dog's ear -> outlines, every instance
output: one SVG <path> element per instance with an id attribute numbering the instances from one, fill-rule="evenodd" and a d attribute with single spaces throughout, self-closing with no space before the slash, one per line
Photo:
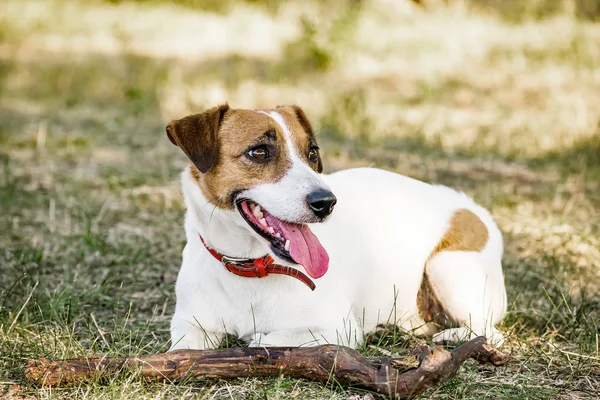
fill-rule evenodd
<path id="1" fill-rule="evenodd" d="M 303 110 L 298 106 L 296 105 L 292 105 L 291 107 L 295 114 L 299 122 L 303 128 L 307 133 L 310 136 L 314 136 L 314 133 L 311 125 Z"/>
<path id="2" fill-rule="evenodd" d="M 182 150 L 202 173 L 208 172 L 216 162 L 218 157 L 218 131 L 226 113 L 229 109 L 228 104 L 223 104 L 207 110 L 200 114 L 194 114 L 178 120 L 171 121 L 166 128 L 167 135 L 171 142 L 182 149 Z"/>
<path id="3" fill-rule="evenodd" d="M 308 135 L 313 138 L 315 137 L 312 127 L 309 121 L 304 112 L 298 105 L 293 105 L 289 107 L 291 107 L 295 114 L 299 122 Z M 321 157 L 320 156 L 317 165 L 317 172 L 321 173 L 323 170 L 323 166 Z M 314 140 L 316 144 L 316 139 L 314 139 Z"/>

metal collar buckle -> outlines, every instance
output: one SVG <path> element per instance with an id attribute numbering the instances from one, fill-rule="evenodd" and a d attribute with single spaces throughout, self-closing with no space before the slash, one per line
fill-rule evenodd
<path id="1" fill-rule="evenodd" d="M 228 263 L 229 264 L 235 265 L 242 268 L 253 269 L 253 267 L 247 267 L 248 264 L 254 265 L 254 260 L 252 259 L 231 257 L 223 255 L 221 261 L 221 262 L 225 267 Z"/>

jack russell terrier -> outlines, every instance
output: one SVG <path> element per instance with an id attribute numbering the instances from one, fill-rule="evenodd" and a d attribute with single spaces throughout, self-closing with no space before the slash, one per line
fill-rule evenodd
<path id="1" fill-rule="evenodd" d="M 167 137 L 187 155 L 192 163 L 182 173 L 182 186 L 187 210 L 185 225 L 187 240 L 176 285 L 176 308 L 171 324 L 172 349 L 201 349 L 217 347 L 227 332 L 249 342 L 249 346 L 297 346 L 329 343 L 355 347 L 362 343 L 364 335 L 386 324 L 395 324 L 420 336 L 433 336 L 434 341 L 460 341 L 484 334 L 495 344 L 503 343 L 503 336 L 494 326 L 506 314 L 507 300 L 501 261 L 503 246 L 502 235 L 490 214 L 466 195 L 443 186 L 429 184 L 394 173 L 372 168 L 349 169 L 324 176 L 317 141 L 306 115 L 297 105 L 265 110 L 232 109 L 226 104 L 168 123 Z"/>

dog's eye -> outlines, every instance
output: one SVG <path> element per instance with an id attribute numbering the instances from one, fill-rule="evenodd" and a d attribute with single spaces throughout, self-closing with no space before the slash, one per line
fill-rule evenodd
<path id="1" fill-rule="evenodd" d="M 308 155 L 309 161 L 313 162 L 314 163 L 318 162 L 319 158 L 319 151 L 318 153 L 319 148 L 315 146 L 310 149 Z"/>
<path id="2" fill-rule="evenodd" d="M 266 161 L 270 159 L 271 158 L 271 154 L 269 150 L 266 146 L 261 145 L 249 150 L 247 153 L 248 157 L 255 160 L 260 161 Z"/>

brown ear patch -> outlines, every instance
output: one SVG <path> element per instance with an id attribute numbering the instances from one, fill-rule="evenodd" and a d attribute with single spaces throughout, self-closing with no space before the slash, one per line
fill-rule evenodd
<path id="1" fill-rule="evenodd" d="M 438 244 L 432 252 L 429 258 L 442 251 L 473 251 L 477 252 L 483 250 L 488 240 L 489 236 L 488 229 L 478 216 L 468 209 L 460 209 L 455 212 L 450 221 L 450 226 Z M 426 322 L 432 322 L 440 326 L 446 327 L 451 325 L 453 321 L 445 310 L 435 294 L 425 271 L 417 297 L 417 305 L 421 318 Z"/>
<path id="2" fill-rule="evenodd" d="M 291 106 L 291 107 L 294 112 L 296 117 L 298 121 L 305 131 L 309 136 L 314 136 L 314 134 L 311 123 L 310 122 L 306 116 L 304 112 L 299 106 L 295 105 Z"/>
<path id="3" fill-rule="evenodd" d="M 218 134 L 220 126 L 229 108 L 228 104 L 224 104 L 205 111 L 205 112 L 188 116 L 179 120 L 175 120 L 168 124 L 166 128 L 167 135 L 172 143 L 180 147 L 197 168 L 203 173 L 209 171 L 216 162 L 218 158 L 219 145 L 218 140 Z"/>

